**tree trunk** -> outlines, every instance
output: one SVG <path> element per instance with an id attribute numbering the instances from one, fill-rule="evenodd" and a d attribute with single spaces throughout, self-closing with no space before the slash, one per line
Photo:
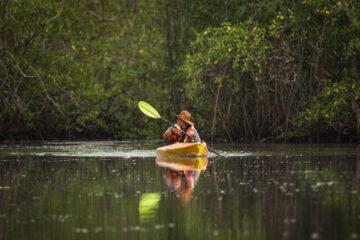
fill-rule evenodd
<path id="1" fill-rule="evenodd" d="M 173 57 L 171 40 L 172 42 L 171 33 L 171 25 L 170 20 L 169 5 L 169 1 L 167 1 L 166 4 L 166 17 L 167 35 L 167 45 L 168 51 L 169 67 L 172 68 L 173 66 Z"/>

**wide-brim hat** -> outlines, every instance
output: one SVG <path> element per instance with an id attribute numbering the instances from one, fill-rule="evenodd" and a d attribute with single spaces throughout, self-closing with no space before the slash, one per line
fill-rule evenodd
<path id="1" fill-rule="evenodd" d="M 179 113 L 181 114 L 175 115 L 179 118 L 192 126 L 194 126 L 194 123 L 190 121 L 191 117 L 191 113 L 185 110 L 183 110 Z"/>

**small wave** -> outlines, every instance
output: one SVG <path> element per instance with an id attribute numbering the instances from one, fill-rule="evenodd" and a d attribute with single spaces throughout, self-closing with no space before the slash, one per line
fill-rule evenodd
<path id="1" fill-rule="evenodd" d="M 103 152 L 80 152 L 76 153 L 72 152 L 67 153 L 63 152 L 59 153 L 50 153 L 46 155 L 49 155 L 53 156 L 74 157 L 120 157 L 124 158 L 139 157 L 156 157 L 156 152 L 153 150 L 138 150 L 134 151 L 123 151 Z"/>

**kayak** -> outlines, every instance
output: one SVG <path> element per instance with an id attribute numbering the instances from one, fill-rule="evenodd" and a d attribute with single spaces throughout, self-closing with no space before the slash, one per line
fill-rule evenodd
<path id="1" fill-rule="evenodd" d="M 157 148 L 156 151 L 158 155 L 177 156 L 206 156 L 208 152 L 207 148 L 204 144 L 200 143 L 176 143 L 174 144 L 173 144 Z"/>
<path id="2" fill-rule="evenodd" d="M 156 159 L 156 163 L 158 166 L 168 168 L 175 171 L 184 171 L 188 170 L 203 171 L 206 169 L 208 163 L 208 159 L 205 157 L 182 158 L 170 157 L 159 157 L 159 155 Z"/>

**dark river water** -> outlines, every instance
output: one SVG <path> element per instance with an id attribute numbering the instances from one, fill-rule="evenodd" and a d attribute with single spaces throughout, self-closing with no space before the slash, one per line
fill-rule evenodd
<path id="1" fill-rule="evenodd" d="M 161 146 L 162 142 L 34 142 L 18 144 L 0 144 L 0 239 L 182 239 L 337 239 L 360 239 L 360 145 L 212 145 L 224 157 L 218 158 L 212 154 L 205 158 L 182 159 L 166 158 L 156 158 L 155 148 Z"/>

